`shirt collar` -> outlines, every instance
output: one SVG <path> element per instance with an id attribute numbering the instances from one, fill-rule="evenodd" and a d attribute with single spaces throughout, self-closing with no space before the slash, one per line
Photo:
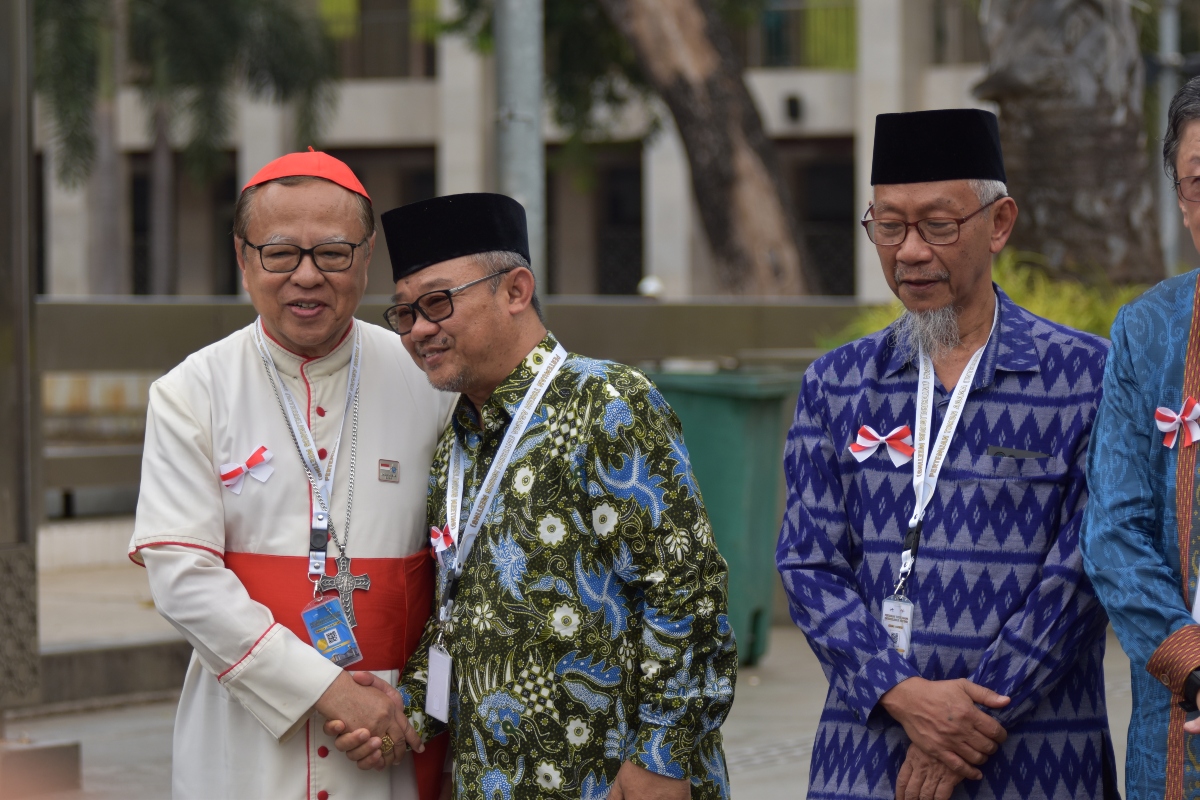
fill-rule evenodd
<path id="1" fill-rule="evenodd" d="M 971 389 L 983 388 L 991 385 L 995 372 L 999 370 L 1011 372 L 1039 372 L 1040 366 L 1037 349 L 1032 334 L 1032 325 L 1027 313 L 1012 301 L 1000 287 L 992 283 L 998 302 L 999 317 L 994 334 L 987 343 L 982 361 Z M 891 377 L 915 362 L 915 355 L 905 353 L 895 346 L 887 335 L 883 344 L 887 350 L 883 372 L 885 377 Z"/>
<path id="2" fill-rule="evenodd" d="M 293 353 L 271 337 L 264 326 L 265 340 L 278 371 L 292 379 L 299 380 L 302 366 L 307 379 L 319 380 L 337 373 L 349 365 L 353 352 L 353 344 L 358 332 L 358 322 L 354 320 L 330 353 L 317 358 L 312 358 Z"/>
<path id="3" fill-rule="evenodd" d="M 454 425 L 460 436 L 470 432 L 505 430 L 540 370 L 535 370 L 534 366 L 544 363 L 545 359 L 560 343 L 550 332 L 533 348 L 527 356 L 493 392 L 477 415 L 473 403 L 464 395 L 460 396 L 454 416 Z"/>

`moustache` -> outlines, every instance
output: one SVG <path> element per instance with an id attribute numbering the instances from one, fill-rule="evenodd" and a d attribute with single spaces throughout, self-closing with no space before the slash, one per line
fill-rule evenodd
<path id="1" fill-rule="evenodd" d="M 437 349 L 449 347 L 450 342 L 450 338 L 444 335 L 437 340 L 418 343 L 414 343 L 414 349 L 418 355 L 424 356 L 428 349 Z"/>
<path id="2" fill-rule="evenodd" d="M 950 276 L 948 271 L 941 271 L 927 274 L 923 274 L 918 270 L 908 271 L 901 269 L 897 269 L 894 274 L 897 282 L 902 282 L 915 280 L 920 281 L 943 281 L 948 280 Z"/>

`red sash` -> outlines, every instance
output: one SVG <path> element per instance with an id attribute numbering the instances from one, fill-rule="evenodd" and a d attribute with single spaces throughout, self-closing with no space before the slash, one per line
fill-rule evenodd
<path id="1" fill-rule="evenodd" d="M 357 623 L 354 633 L 363 654 L 363 660 L 353 666 L 354 671 L 402 669 L 418 645 L 431 611 L 435 589 L 434 564 L 425 549 L 407 558 L 354 558 L 350 565 L 354 574 L 368 574 L 371 580 L 370 591 L 354 591 L 354 607 Z M 277 622 L 290 630 L 305 642 L 310 641 L 301 619 L 301 609 L 312 600 L 312 584 L 307 578 L 307 557 L 225 552 L 225 566 L 236 574 L 252 599 L 268 608 Z M 449 737 L 442 734 L 427 742 L 425 752 L 413 755 L 420 800 L 438 800 Z M 327 559 L 327 574 L 337 572 L 334 560 Z"/>

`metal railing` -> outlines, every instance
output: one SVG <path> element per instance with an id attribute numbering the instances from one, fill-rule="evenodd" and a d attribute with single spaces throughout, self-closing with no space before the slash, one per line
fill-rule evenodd
<path id="1" fill-rule="evenodd" d="M 672 358 L 739 360 L 744 364 L 786 363 L 792 366 L 807 363 L 817 352 L 820 338 L 840 330 L 859 309 L 851 299 L 807 298 L 762 302 L 720 298 L 687 303 L 662 303 L 638 298 L 550 297 L 544 303 L 548 326 L 573 352 L 640 365 Z M 217 298 L 166 302 L 131 299 L 93 299 L 83 302 L 41 300 L 36 307 L 37 371 L 42 377 L 81 372 L 163 374 L 199 349 L 250 323 L 256 315 L 248 303 Z M 137 484 L 140 477 L 141 427 L 135 426 L 114 437 L 84 436 L 73 440 L 60 436 L 47 442 L 43 459 L 43 483 L 46 488 L 68 489 Z M 356 316 L 365 321 L 378 322 L 386 305 L 383 298 L 367 298 Z M 51 415 L 50 426 L 63 433 L 67 420 Z M 115 413 L 127 416 L 135 403 L 128 403 Z M 144 415 L 144 396 L 137 412 Z M 78 408 L 65 414 L 83 414 Z"/>

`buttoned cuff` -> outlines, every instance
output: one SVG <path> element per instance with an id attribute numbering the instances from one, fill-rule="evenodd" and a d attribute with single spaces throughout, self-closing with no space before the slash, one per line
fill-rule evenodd
<path id="1" fill-rule="evenodd" d="M 218 680 L 277 740 L 286 740 L 300 728 L 311 713 L 316 703 L 343 670 L 302 642 L 289 630 L 278 624 L 273 624 L 242 659 L 219 675 Z"/>
<path id="2" fill-rule="evenodd" d="M 909 678 L 919 676 L 915 667 L 902 655 L 892 648 L 888 647 L 878 653 L 864 664 L 862 668 L 853 676 L 848 694 L 844 699 L 857 722 L 875 728 L 882 724 L 879 714 L 874 713 L 882 696 L 896 685 Z"/>
<path id="3" fill-rule="evenodd" d="M 1146 670 L 1172 692 L 1173 695 L 1182 696 L 1183 686 L 1191 672 L 1200 667 L 1200 625 L 1190 624 L 1181 627 L 1166 638 L 1154 652 L 1146 665 Z"/>

